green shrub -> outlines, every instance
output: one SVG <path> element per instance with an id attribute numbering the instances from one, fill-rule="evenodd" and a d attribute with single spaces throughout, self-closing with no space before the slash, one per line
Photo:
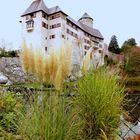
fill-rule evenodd
<path id="1" fill-rule="evenodd" d="M 125 65 L 125 69 L 127 73 L 134 75 L 139 75 L 140 73 L 140 48 L 138 47 L 136 47 L 132 49 L 131 50 L 128 56 L 128 59 Z"/>
<path id="2" fill-rule="evenodd" d="M 97 140 L 106 139 L 108 140 L 115 139 L 117 133 L 116 132 L 117 128 L 118 128 L 120 116 L 122 114 L 122 110 L 121 106 L 123 101 L 124 94 L 123 96 L 123 89 L 120 85 L 117 79 L 117 75 L 110 75 L 108 71 L 106 70 L 99 70 L 91 74 L 87 75 L 81 80 L 80 81 L 78 85 L 79 92 L 79 96 L 75 98 L 76 108 L 77 106 L 77 112 L 79 112 L 80 122 L 81 120 L 81 125 L 79 129 L 81 129 L 80 134 L 83 140 Z"/>
<path id="3" fill-rule="evenodd" d="M 19 116 L 18 112 L 19 110 L 21 111 L 22 106 L 21 101 L 21 97 L 17 95 L 16 95 L 13 93 L 8 92 L 6 93 L 0 92 L 0 138 L 3 137 L 5 138 L 9 135 L 7 134 L 13 133 L 14 135 L 17 131 L 17 124 L 19 120 Z"/>

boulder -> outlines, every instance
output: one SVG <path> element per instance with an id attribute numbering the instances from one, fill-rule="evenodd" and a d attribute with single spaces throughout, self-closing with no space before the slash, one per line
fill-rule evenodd
<path id="1" fill-rule="evenodd" d="M 6 84 L 8 82 L 8 78 L 1 73 L 0 74 L 0 84 Z"/>

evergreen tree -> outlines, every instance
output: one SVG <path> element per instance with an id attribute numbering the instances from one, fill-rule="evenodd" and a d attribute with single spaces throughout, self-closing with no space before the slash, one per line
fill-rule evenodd
<path id="1" fill-rule="evenodd" d="M 132 48 L 136 47 L 137 44 L 135 39 L 133 38 L 131 38 L 129 39 L 123 43 L 122 47 L 121 51 L 122 49 L 122 52 L 126 53 L 127 52 Z"/>
<path id="2" fill-rule="evenodd" d="M 110 45 L 109 43 L 109 48 L 108 48 L 110 52 L 118 54 L 120 53 L 120 49 L 117 41 L 117 38 L 114 34 L 111 38 Z"/>

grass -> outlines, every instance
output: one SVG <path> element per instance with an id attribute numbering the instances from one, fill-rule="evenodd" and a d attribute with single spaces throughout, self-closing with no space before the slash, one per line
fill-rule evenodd
<path id="1" fill-rule="evenodd" d="M 34 97 L 34 103 L 31 102 L 31 106 L 28 108 L 28 112 L 24 115 L 23 116 L 19 125 L 19 128 L 18 128 L 21 139 L 28 140 L 42 139 L 45 140 L 72 140 L 72 135 L 71 131 L 72 131 L 75 124 L 74 122 L 73 124 L 74 116 L 71 109 L 71 102 L 67 102 L 67 99 L 64 97 L 59 97 L 57 91 L 52 93 L 51 89 L 50 91 L 50 95 L 46 94 L 37 95 L 37 93 Z"/>
<path id="2" fill-rule="evenodd" d="M 123 111 L 121 107 L 124 97 L 124 89 L 119 83 L 117 79 L 117 75 L 109 75 L 107 70 L 100 70 L 96 72 L 88 75 L 87 75 L 80 81 L 78 85 L 79 93 L 80 93 L 78 97 L 76 97 L 75 101 L 77 109 L 78 113 L 79 111 L 79 116 L 81 120 L 81 135 L 83 139 L 88 140 L 99 140 L 104 139 L 102 140 L 109 139 L 115 139 L 117 132 L 116 133 L 119 123 L 120 115 L 121 115 Z"/>
<path id="3" fill-rule="evenodd" d="M 15 136 L 11 135 L 9 139 L 13 137 L 17 140 L 23 139 L 26 140 L 61 140 L 100 140 L 115 139 L 117 134 L 117 130 L 119 123 L 119 119 L 122 112 L 121 106 L 123 101 L 123 89 L 120 85 L 116 77 L 109 74 L 107 70 L 102 69 L 90 74 L 86 75 L 78 81 L 74 82 L 66 83 L 64 85 L 63 90 L 58 91 L 51 88 L 45 92 L 43 91 L 38 92 L 34 91 L 35 92 L 28 101 L 24 104 L 25 109 L 18 112 L 20 115 L 20 121 L 17 126 L 18 126 L 17 132 Z M 40 84 L 26 84 L 18 86 L 31 87 L 37 88 L 41 86 Z M 73 92 L 74 89 L 78 94 L 72 97 L 64 96 L 69 93 Z"/>

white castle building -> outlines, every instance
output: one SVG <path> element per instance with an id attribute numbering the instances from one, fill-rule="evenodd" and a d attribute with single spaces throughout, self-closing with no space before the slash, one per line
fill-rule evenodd
<path id="1" fill-rule="evenodd" d="M 70 42 L 74 48 L 73 55 L 77 56 L 78 53 L 82 54 L 82 58 L 84 57 L 84 53 L 85 55 L 91 46 L 92 47 L 100 48 L 102 43 L 104 39 L 102 35 L 99 30 L 94 28 L 93 25 L 94 20 L 86 13 L 77 21 L 74 20 L 57 6 L 51 8 L 47 8 L 43 0 L 34 0 L 27 10 L 21 15 L 22 19 L 21 24 L 22 22 L 22 36 L 26 41 L 26 43 L 29 47 L 31 43 L 33 47 L 42 49 L 47 52 L 49 52 L 49 49 L 52 47 L 57 50 L 60 46 L 62 46 L 63 42 L 66 41 Z M 74 57 L 73 60 L 73 64 L 81 64 L 82 63 L 79 57 Z"/>

